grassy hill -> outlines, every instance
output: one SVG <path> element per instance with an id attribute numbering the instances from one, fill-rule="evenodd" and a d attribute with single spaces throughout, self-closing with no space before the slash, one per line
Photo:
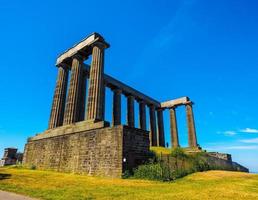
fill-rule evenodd
<path id="1" fill-rule="evenodd" d="M 258 175 L 237 172 L 219 171 L 211 171 L 195 173 L 173 182 L 160 182 L 140 180 L 124 179 L 111 179 L 105 178 L 84 176 L 71 174 L 61 173 L 46 171 L 33 170 L 10 168 L 0 168 L 0 190 L 10 191 L 41 199 L 56 200 L 74 200 L 97 199 L 135 199 L 133 200 L 156 199 L 199 200 L 201 199 L 206 200 L 214 199 L 215 200 L 221 199 L 240 200 L 251 200 L 258 199 Z"/>

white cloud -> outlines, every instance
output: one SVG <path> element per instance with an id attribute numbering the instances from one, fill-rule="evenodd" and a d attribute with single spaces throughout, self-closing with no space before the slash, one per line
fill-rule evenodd
<path id="1" fill-rule="evenodd" d="M 252 139 L 248 139 L 240 140 L 240 142 L 247 143 L 257 143 L 258 145 L 258 138 L 254 138 Z"/>
<path id="2" fill-rule="evenodd" d="M 246 128 L 241 130 L 240 131 L 240 132 L 247 133 L 258 133 L 258 129 Z"/>
<path id="3" fill-rule="evenodd" d="M 258 145 L 235 145 L 235 146 L 233 145 L 231 146 L 216 146 L 204 148 L 205 149 L 209 151 L 217 151 L 221 152 L 219 151 L 235 150 L 254 150 L 258 149 Z"/>
<path id="4" fill-rule="evenodd" d="M 229 150 L 231 149 L 234 150 L 247 150 L 258 149 L 258 146 L 254 145 L 249 145 L 251 146 L 246 145 L 244 146 L 229 146 L 224 148 Z"/>
<path id="5" fill-rule="evenodd" d="M 224 132 L 219 131 L 216 133 L 220 134 L 223 134 L 227 136 L 232 136 L 238 134 L 234 131 L 233 131 L 227 130 L 229 131 L 222 131 Z"/>

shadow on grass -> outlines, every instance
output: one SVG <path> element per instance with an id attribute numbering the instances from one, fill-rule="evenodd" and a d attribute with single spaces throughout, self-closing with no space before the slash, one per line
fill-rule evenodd
<path id="1" fill-rule="evenodd" d="M 9 179 L 11 176 L 11 174 L 8 174 L 0 173 L 0 180 Z"/>

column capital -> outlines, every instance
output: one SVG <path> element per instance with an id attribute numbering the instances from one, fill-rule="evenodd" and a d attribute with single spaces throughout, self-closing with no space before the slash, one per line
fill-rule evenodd
<path id="1" fill-rule="evenodd" d="M 72 59 L 77 59 L 79 62 L 83 62 L 85 57 L 83 57 L 83 56 L 79 54 L 76 54 L 72 56 Z"/>
<path id="2" fill-rule="evenodd" d="M 97 47 L 103 50 L 106 48 L 108 48 L 110 45 L 105 42 L 99 41 L 97 41 L 91 44 L 91 46 L 92 48 Z"/>
<path id="3" fill-rule="evenodd" d="M 127 93 L 124 95 L 127 97 L 133 97 L 135 100 L 135 96 L 133 94 Z"/>
<path id="4" fill-rule="evenodd" d="M 148 107 L 154 109 L 155 110 L 156 109 L 155 105 L 151 104 L 147 104 Z"/>
<path id="5" fill-rule="evenodd" d="M 161 111 L 165 110 L 165 108 L 157 107 L 156 108 L 157 111 Z"/>
<path id="6" fill-rule="evenodd" d="M 175 110 L 178 106 L 175 105 L 168 108 L 170 111 L 171 109 Z"/>
<path id="7" fill-rule="evenodd" d="M 136 101 L 139 103 L 144 103 L 146 105 L 147 104 L 145 100 L 137 98 Z"/>
<path id="8" fill-rule="evenodd" d="M 114 92 L 116 92 L 120 94 L 122 93 L 122 89 L 121 89 L 117 87 L 112 87 L 114 88 L 109 88 Z"/>
<path id="9" fill-rule="evenodd" d="M 183 104 L 185 105 L 190 105 L 190 106 L 194 105 L 194 102 L 192 101 L 187 101 L 187 102 Z"/>
<path id="10" fill-rule="evenodd" d="M 57 65 L 57 68 L 61 67 L 62 68 L 66 70 L 70 68 L 71 67 L 67 64 L 65 63 L 61 63 Z"/>

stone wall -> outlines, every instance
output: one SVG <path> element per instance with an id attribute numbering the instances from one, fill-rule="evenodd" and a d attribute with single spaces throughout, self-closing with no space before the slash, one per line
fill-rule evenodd
<path id="1" fill-rule="evenodd" d="M 235 162 L 231 162 L 233 161 L 231 159 L 229 160 L 225 160 L 225 159 L 212 156 L 208 155 L 210 156 L 207 156 L 207 161 L 209 165 L 215 169 L 227 170 L 234 171 L 248 172 L 250 171 L 246 168 Z M 229 153 L 228 155 L 230 155 Z M 231 158 L 231 156 L 229 157 Z"/>
<path id="2" fill-rule="evenodd" d="M 149 132 L 140 129 L 128 127 L 129 126 L 124 126 L 123 136 L 123 171 L 127 170 L 131 170 L 139 165 L 144 163 L 149 153 Z"/>
<path id="3" fill-rule="evenodd" d="M 43 138 L 36 140 L 30 139 L 26 145 L 23 163 L 27 165 L 34 165 L 38 169 L 49 169 L 58 171 L 80 173 L 85 174 L 116 177 L 120 177 L 125 170 L 134 167 L 138 160 L 144 158 L 148 151 L 149 145 L 148 132 L 138 129 L 119 125 L 121 126 L 109 127 L 73 133 L 64 135 L 60 135 L 53 137 Z"/>
<path id="4" fill-rule="evenodd" d="M 232 159 L 231 155 L 226 153 L 212 152 L 208 152 L 208 156 L 209 154 L 210 156 L 218 158 L 229 161 L 232 161 Z"/>
<path id="5" fill-rule="evenodd" d="M 214 170 L 222 170 L 235 171 L 248 172 L 250 171 L 246 168 L 235 162 L 233 162 L 230 160 L 226 160 L 222 158 L 212 156 L 207 153 L 208 154 L 204 154 L 197 159 L 199 159 L 203 161 L 200 163 L 207 163 L 205 164 L 209 167 L 205 170 L 209 169 Z M 167 154 L 162 155 L 161 153 L 160 157 L 165 164 L 169 166 L 170 170 L 178 170 L 176 169 L 186 170 L 190 171 L 196 167 L 195 164 L 192 159 L 187 159 L 181 160 L 183 159 L 179 158 L 178 159 L 170 155 L 165 155 Z"/>

